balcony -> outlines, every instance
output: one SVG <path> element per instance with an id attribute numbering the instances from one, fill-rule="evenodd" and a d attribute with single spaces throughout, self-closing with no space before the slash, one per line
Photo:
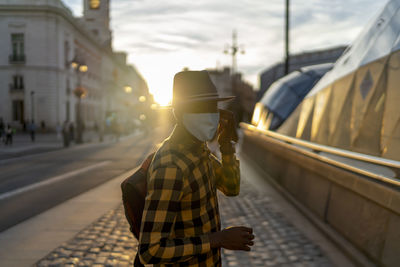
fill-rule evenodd
<path id="1" fill-rule="evenodd" d="M 23 93 L 24 91 L 24 85 L 20 85 L 18 86 L 12 83 L 10 84 L 9 85 L 9 92 L 12 93 Z"/>
<path id="2" fill-rule="evenodd" d="M 25 64 L 25 54 L 13 54 L 9 56 L 9 63 L 12 64 Z"/>

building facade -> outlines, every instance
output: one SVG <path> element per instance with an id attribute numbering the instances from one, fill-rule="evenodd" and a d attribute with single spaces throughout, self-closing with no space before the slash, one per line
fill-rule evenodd
<path id="1" fill-rule="evenodd" d="M 300 68 L 313 65 L 328 63 L 334 63 L 343 53 L 348 47 L 344 46 L 337 47 L 321 50 L 305 52 L 304 53 L 296 54 L 290 56 L 289 67 L 289 73 L 296 70 L 300 70 Z M 272 84 L 274 82 L 285 75 L 284 72 L 284 63 L 280 62 L 270 67 L 263 71 L 260 75 L 260 88 L 257 95 L 257 102 L 261 99 L 264 94 Z"/>
<path id="2" fill-rule="evenodd" d="M 222 69 L 207 69 L 211 79 L 215 85 L 220 96 L 235 96 L 235 99 L 230 101 L 224 102 L 220 102 L 219 107 L 224 109 L 228 109 L 234 112 L 235 115 L 238 122 L 242 121 L 249 122 L 251 118 L 256 101 L 256 94 L 252 85 L 242 79 L 241 73 L 231 74 L 231 70 L 229 67 L 225 67 Z"/>
<path id="3" fill-rule="evenodd" d="M 0 116 L 7 123 L 19 128 L 29 121 L 34 120 L 36 124 L 41 124 L 52 131 L 66 120 L 76 124 L 79 115 L 85 126 L 89 127 L 103 123 L 108 112 L 112 110 L 122 113 L 129 112 L 132 103 L 136 102 L 139 94 L 147 94 L 148 90 L 145 81 L 133 66 L 127 65 L 126 60 L 126 54 L 113 52 L 111 45 L 111 32 L 109 28 L 109 0 L 84 0 L 84 15 L 81 19 L 74 17 L 71 11 L 59 0 L 0 0 L 0 48 L 3 52 L 0 56 Z M 123 101 L 131 101 L 128 106 L 120 102 Z M 78 89 L 83 90 L 80 94 Z"/>

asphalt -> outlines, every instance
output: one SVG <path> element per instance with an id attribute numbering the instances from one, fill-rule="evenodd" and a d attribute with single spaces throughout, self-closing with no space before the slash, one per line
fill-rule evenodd
<path id="1" fill-rule="evenodd" d="M 122 139 L 118 142 L 110 142 L 77 146 L 70 148 L 0 161 L 0 215 L 0 232 L 12 226 L 61 203 L 90 189 L 97 186 L 138 165 L 146 154 L 156 143 L 161 141 L 163 137 L 156 138 L 156 134 L 145 136 L 142 132 Z"/>
<path id="2" fill-rule="evenodd" d="M 12 145 L 6 145 L 2 142 L 0 142 L 0 162 L 9 159 L 24 157 L 28 155 L 32 155 L 63 149 L 63 141 L 61 137 L 55 133 L 50 132 L 46 133 L 36 133 L 34 142 L 33 143 L 28 133 L 19 132 L 13 136 L 13 141 Z M 95 143 L 99 142 L 99 137 L 98 133 L 91 131 L 85 131 L 83 134 L 83 143 L 86 144 L 91 143 Z M 112 135 L 107 133 L 103 138 L 106 142 L 116 138 Z M 70 143 L 70 147 L 81 146 L 73 141 Z"/>

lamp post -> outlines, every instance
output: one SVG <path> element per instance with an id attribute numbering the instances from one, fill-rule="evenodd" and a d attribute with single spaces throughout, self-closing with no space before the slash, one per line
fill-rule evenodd
<path id="1" fill-rule="evenodd" d="M 232 56 L 232 74 L 235 74 L 237 67 L 237 63 L 236 54 L 239 52 L 244 55 L 245 51 L 242 44 L 240 47 L 237 43 L 237 33 L 235 29 L 232 33 L 232 45 L 228 44 L 225 46 L 224 53 Z"/>
<path id="2" fill-rule="evenodd" d="M 289 27 L 290 19 L 290 4 L 289 0 L 286 0 L 285 13 L 285 64 L 284 73 L 286 76 L 289 72 L 289 67 L 290 61 L 289 63 L 290 58 L 289 51 L 289 35 L 290 25 Z"/>
<path id="3" fill-rule="evenodd" d="M 228 44 L 225 46 L 224 53 L 232 56 L 231 83 L 232 93 L 239 96 L 237 91 L 238 91 L 237 85 L 238 81 L 238 76 L 236 75 L 237 67 L 237 61 L 236 57 L 238 52 L 242 53 L 240 54 L 245 54 L 245 51 L 242 44 L 240 47 L 237 43 L 237 34 L 236 30 L 233 30 L 232 37 L 232 44 L 230 45 Z M 239 99 L 240 98 L 236 97 L 235 102 L 232 107 L 235 110 L 237 110 L 239 106 L 240 107 Z M 236 111 L 235 111 L 236 116 L 240 112 Z M 238 123 L 240 118 L 236 118 L 236 120 Z"/>
<path id="4" fill-rule="evenodd" d="M 32 121 L 31 122 L 35 121 L 34 120 L 34 96 L 35 92 L 33 91 L 30 92 L 31 100 L 31 117 Z"/>
<path id="5" fill-rule="evenodd" d="M 75 59 L 71 62 L 71 66 L 73 69 L 77 74 L 78 79 L 77 86 L 74 91 L 74 95 L 78 98 L 77 113 L 77 138 L 76 142 L 79 144 L 83 143 L 82 137 L 83 129 L 83 125 L 81 115 L 81 99 L 86 96 L 86 91 L 81 85 L 81 74 L 86 73 L 88 70 L 88 66 L 84 63 L 76 58 L 73 58 Z"/>

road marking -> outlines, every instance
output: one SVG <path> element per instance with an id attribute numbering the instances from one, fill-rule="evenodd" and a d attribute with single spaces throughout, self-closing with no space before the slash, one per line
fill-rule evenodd
<path id="1" fill-rule="evenodd" d="M 110 163 L 112 161 L 103 161 L 96 164 L 91 165 L 83 168 L 66 173 L 47 179 L 43 181 L 39 182 L 26 186 L 1 194 L 0 195 L 0 200 L 3 200 L 22 193 L 36 189 L 40 187 L 55 183 L 77 175 L 106 165 Z"/>

